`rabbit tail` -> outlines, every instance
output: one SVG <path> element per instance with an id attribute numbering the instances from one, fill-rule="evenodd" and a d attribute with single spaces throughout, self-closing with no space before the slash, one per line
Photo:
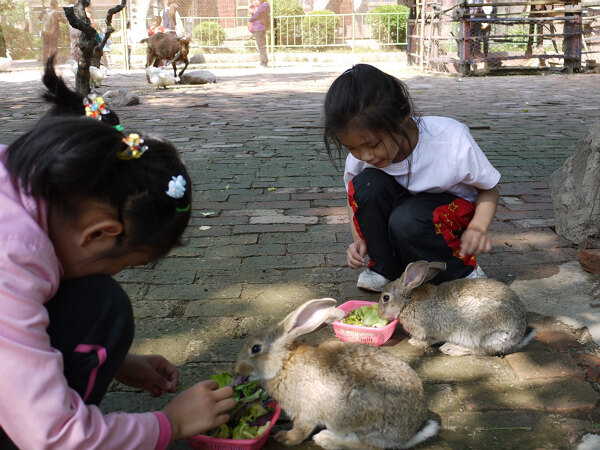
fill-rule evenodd
<path id="1" fill-rule="evenodd" d="M 524 347 L 534 338 L 537 333 L 537 329 L 532 327 L 527 326 L 526 333 L 522 341 L 517 345 L 513 351 L 514 352 L 518 351 Z"/>
<path id="2" fill-rule="evenodd" d="M 411 448 L 420 443 L 434 436 L 439 432 L 440 428 L 439 423 L 431 419 L 427 421 L 411 439 L 400 447 L 401 449 Z"/>

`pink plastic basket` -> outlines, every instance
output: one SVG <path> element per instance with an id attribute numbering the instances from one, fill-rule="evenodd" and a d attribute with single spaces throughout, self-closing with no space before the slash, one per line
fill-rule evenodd
<path id="1" fill-rule="evenodd" d="M 395 330 L 398 320 L 396 319 L 384 327 L 379 328 L 358 326 L 342 323 L 342 321 L 336 321 L 332 323 L 334 331 L 339 340 L 346 342 L 362 343 L 368 345 L 379 346 L 389 340 Z M 339 308 L 346 312 L 346 316 L 352 311 L 362 306 L 376 304 L 376 302 L 363 301 L 355 300 L 351 300 L 340 305 Z"/>
<path id="2" fill-rule="evenodd" d="M 269 428 L 259 437 L 255 439 L 235 439 L 213 438 L 201 434 L 193 436 L 187 439 L 188 444 L 192 449 L 213 450 L 258 450 L 262 448 L 268 438 L 272 428 L 280 416 L 281 411 L 281 407 L 275 403 L 275 409 Z"/>

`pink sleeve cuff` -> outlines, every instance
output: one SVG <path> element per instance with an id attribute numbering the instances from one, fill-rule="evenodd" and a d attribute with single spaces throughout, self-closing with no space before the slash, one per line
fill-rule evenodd
<path id="1" fill-rule="evenodd" d="M 154 413 L 159 423 L 159 434 L 158 441 L 156 445 L 156 450 L 165 450 L 169 444 L 171 440 L 172 431 L 170 423 L 166 415 L 162 412 L 156 411 Z"/>

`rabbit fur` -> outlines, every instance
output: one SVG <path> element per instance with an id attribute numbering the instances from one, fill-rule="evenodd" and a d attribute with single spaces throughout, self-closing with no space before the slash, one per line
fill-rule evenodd
<path id="1" fill-rule="evenodd" d="M 388 284 L 381 293 L 379 301 L 379 316 L 389 320 L 398 319 L 407 333 L 411 335 L 410 343 L 417 346 L 425 347 L 437 343 L 444 342 L 439 351 L 451 355 L 491 355 L 512 353 L 525 345 L 535 336 L 535 328 L 525 336 L 527 328 L 525 308 L 517 294 L 500 281 L 489 279 L 459 279 L 442 283 L 438 286 L 426 282 L 445 269 L 445 263 L 418 261 L 409 264 L 401 277 Z"/>
<path id="2" fill-rule="evenodd" d="M 421 379 L 406 363 L 379 348 L 358 344 L 343 343 L 337 340 L 327 340 L 318 345 L 300 343 L 296 339 L 336 320 L 342 319 L 346 313 L 337 307 L 334 299 L 327 298 L 308 301 L 292 312 L 274 327 L 249 338 L 240 352 L 235 367 L 237 373 L 260 381 L 264 388 L 289 416 L 293 423 L 292 430 L 279 432 L 273 437 L 284 445 L 296 445 L 303 441 L 318 427 L 327 427 L 312 438 L 320 446 L 327 449 L 347 449 L 408 448 L 436 434 L 440 425 L 432 420 L 426 421 L 427 411 Z"/>

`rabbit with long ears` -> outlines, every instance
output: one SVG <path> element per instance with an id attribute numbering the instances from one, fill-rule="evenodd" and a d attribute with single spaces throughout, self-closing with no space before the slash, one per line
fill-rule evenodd
<path id="1" fill-rule="evenodd" d="M 413 446 L 437 433 L 440 424 L 426 418 L 427 412 L 421 380 L 407 364 L 380 348 L 331 340 L 315 345 L 297 342 L 297 338 L 317 330 L 322 326 L 344 317 L 345 313 L 337 308 L 335 299 L 326 298 L 308 301 L 292 312 L 273 328 L 249 338 L 240 352 L 235 368 L 236 372 L 260 380 L 263 387 L 278 403 L 293 422 L 293 429 L 276 433 L 275 439 L 286 445 L 295 445 L 305 440 L 317 426 L 327 428 L 314 435 L 314 441 L 320 446 L 327 449 L 355 449 L 401 448 Z"/>
<path id="2" fill-rule="evenodd" d="M 427 282 L 445 268 L 445 264 L 438 262 L 417 261 L 409 264 L 400 278 L 388 284 L 380 295 L 379 304 L 379 315 L 389 320 L 398 319 L 407 333 L 411 335 L 410 344 L 425 347 L 436 343 L 445 342 L 439 349 L 444 353 L 451 355 L 490 355 L 511 353 L 521 348 L 529 342 L 535 334 L 535 329 L 531 329 L 526 336 L 527 328 L 525 309 L 517 294 L 500 281 L 489 279 L 459 279 L 442 283 L 438 286 Z"/>

